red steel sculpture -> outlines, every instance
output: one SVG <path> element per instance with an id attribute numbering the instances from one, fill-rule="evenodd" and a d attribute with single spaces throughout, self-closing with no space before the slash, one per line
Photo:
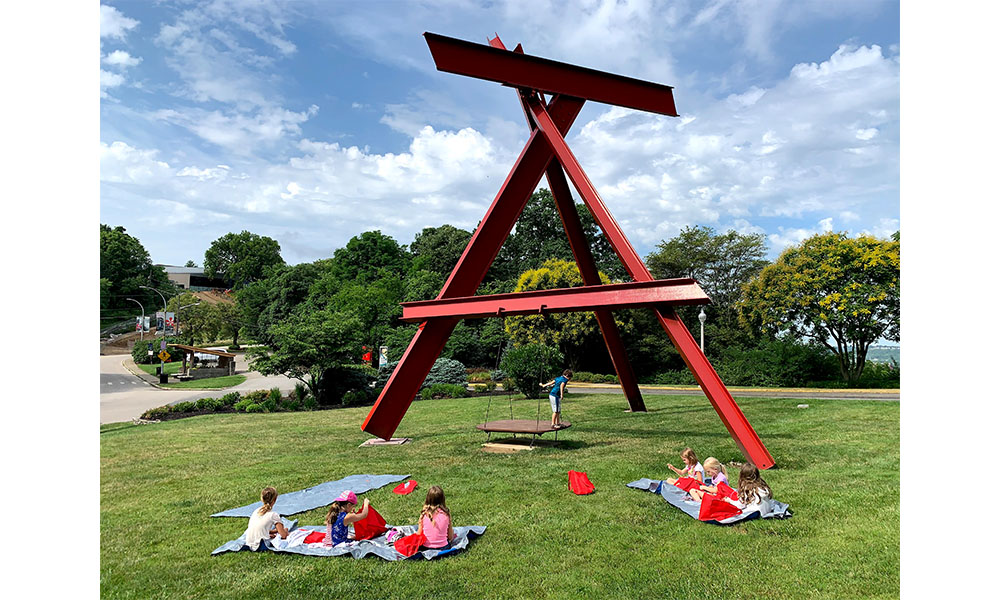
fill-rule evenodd
<path id="1" fill-rule="evenodd" d="M 763 470 L 774 466 L 773 459 L 673 307 L 677 305 L 705 304 L 710 301 L 694 279 L 654 280 L 605 205 L 564 139 L 586 99 L 671 116 L 677 116 L 671 87 L 523 54 L 520 44 L 509 52 L 497 36 L 487 46 L 426 32 L 425 37 L 438 70 L 498 82 L 516 90 L 530 130 L 529 139 L 435 301 L 404 303 L 403 319 L 422 323 L 362 426 L 362 430 L 387 440 L 393 435 L 459 319 L 550 312 L 593 311 L 631 411 L 646 410 L 611 309 L 650 307 L 746 458 Z M 512 294 L 474 295 L 542 176 L 546 177 L 584 283 L 583 287 Z M 602 285 L 567 183 L 567 175 L 634 282 Z M 546 103 L 543 93 L 552 96 Z"/>

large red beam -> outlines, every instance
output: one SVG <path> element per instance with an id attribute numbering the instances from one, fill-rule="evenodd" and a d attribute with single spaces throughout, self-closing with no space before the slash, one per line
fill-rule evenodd
<path id="1" fill-rule="evenodd" d="M 683 304 L 688 305 L 707 304 L 711 301 L 693 278 L 674 279 L 562 288 L 526 292 L 475 296 L 402 303 L 403 313 L 401 320 L 415 322 L 444 317 L 453 318 L 478 318 L 537 314 L 541 312 L 550 313 L 575 312 L 602 309 L 622 309 Z"/>
<path id="2" fill-rule="evenodd" d="M 438 298 L 469 296 L 474 294 L 535 189 L 552 157 L 552 152 L 539 132 L 534 132 L 529 139 L 469 243 L 439 294 Z M 388 440 L 395 431 L 457 323 L 454 319 L 436 319 L 421 325 L 362 425 L 362 430 Z M 563 96 L 551 103 L 551 114 L 556 127 L 563 135 L 568 131 L 585 102 L 577 98 Z"/>
<path id="3" fill-rule="evenodd" d="M 744 455 L 760 469 L 767 469 L 775 465 L 773 459 L 708 360 L 672 307 L 655 310 L 658 319 Z M 604 204 L 596 190 L 553 122 L 545 108 L 537 98 L 528 95 L 526 100 L 535 123 L 563 167 L 629 274 L 637 281 L 652 281 L 652 276 Z"/>
<path id="4" fill-rule="evenodd" d="M 533 89 L 552 94 L 563 94 L 604 103 L 671 116 L 678 116 L 673 98 L 672 87 L 538 57 L 518 53 L 431 33 L 426 31 L 424 35 L 438 70 L 497 82 L 511 86 Z"/>

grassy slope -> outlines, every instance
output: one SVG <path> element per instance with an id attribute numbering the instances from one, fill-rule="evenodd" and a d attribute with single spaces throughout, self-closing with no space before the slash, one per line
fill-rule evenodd
<path id="1" fill-rule="evenodd" d="M 796 516 L 786 521 L 758 521 L 727 528 L 698 523 L 653 494 L 625 488 L 625 483 L 643 477 L 667 476 L 666 462 L 680 463 L 678 453 L 686 444 L 726 462 L 743 459 L 707 401 L 703 397 L 649 396 L 649 414 L 625 414 L 622 398 L 596 395 L 566 397 L 565 413 L 575 426 L 560 435 L 566 445 L 510 455 L 485 454 L 479 449 L 484 435 L 474 430 L 486 407 L 482 399 L 415 401 L 396 434 L 415 438 L 404 446 L 357 448 L 368 436 L 358 429 L 368 408 L 311 413 L 212 415 L 147 426 L 101 429 L 101 590 L 106 598 L 253 598 L 308 597 L 563 598 L 595 597 L 722 598 L 820 598 L 899 597 L 899 403 L 810 400 L 811 409 L 796 409 L 797 400 L 740 400 L 741 405 L 781 468 L 764 473 L 779 500 L 791 504 Z M 212 549 L 243 533 L 245 519 L 208 519 L 209 513 L 254 502 L 265 483 L 286 493 L 355 473 L 410 473 L 421 485 L 410 497 L 393 495 L 390 486 L 367 494 L 389 524 L 413 522 L 428 486 L 442 484 L 457 525 L 484 524 L 489 530 L 462 554 L 436 561 L 387 562 L 371 557 L 363 560 L 243 553 L 209 556 Z M 587 471 L 598 492 L 580 498 L 567 491 L 567 470 Z M 297 515 L 302 524 L 322 524 L 324 508 Z M 534 416 L 535 400 L 515 403 L 515 416 Z"/>

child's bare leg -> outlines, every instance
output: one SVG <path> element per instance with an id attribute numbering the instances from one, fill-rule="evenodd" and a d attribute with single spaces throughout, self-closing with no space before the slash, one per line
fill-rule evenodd
<path id="1" fill-rule="evenodd" d="M 675 478 L 668 478 L 665 480 L 668 484 L 673 485 L 677 482 L 677 479 Z"/>
<path id="2" fill-rule="evenodd" d="M 705 493 L 697 489 L 693 488 L 688 491 L 694 501 L 700 501 Z"/>

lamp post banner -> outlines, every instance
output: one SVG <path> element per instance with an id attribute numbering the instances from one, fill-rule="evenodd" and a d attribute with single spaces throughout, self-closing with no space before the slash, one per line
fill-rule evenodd
<path id="1" fill-rule="evenodd" d="M 162 311 L 156 311 L 156 335 L 163 335 L 164 333 L 165 313 Z"/>
<path id="2" fill-rule="evenodd" d="M 165 334 L 171 336 L 176 335 L 175 318 L 175 313 L 171 312 L 165 312 Z"/>

